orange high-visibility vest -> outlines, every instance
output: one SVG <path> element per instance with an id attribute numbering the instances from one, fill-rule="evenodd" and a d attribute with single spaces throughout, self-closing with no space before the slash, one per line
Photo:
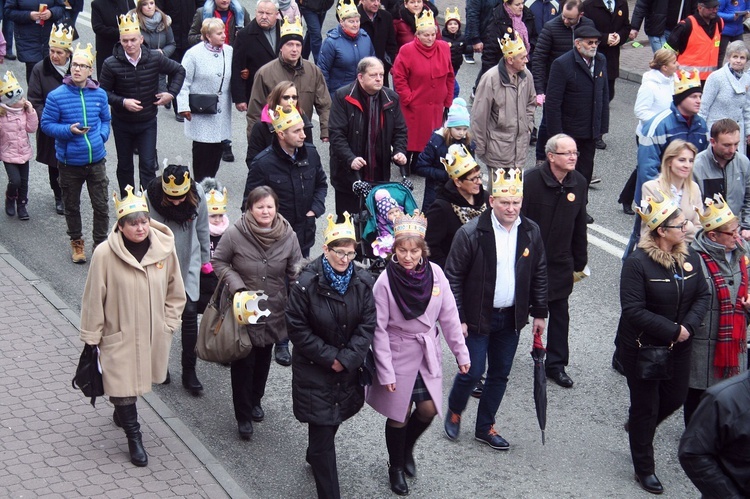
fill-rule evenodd
<path id="1" fill-rule="evenodd" d="M 680 69 L 691 72 L 695 70 L 699 72 L 701 81 L 705 81 L 710 74 L 718 68 L 718 59 L 721 36 L 721 31 L 723 28 L 723 20 L 719 19 L 713 36 L 711 39 L 706 32 L 699 24 L 695 16 L 691 15 L 686 18 L 691 21 L 692 28 L 685 51 L 679 54 L 677 60 L 680 66 Z"/>

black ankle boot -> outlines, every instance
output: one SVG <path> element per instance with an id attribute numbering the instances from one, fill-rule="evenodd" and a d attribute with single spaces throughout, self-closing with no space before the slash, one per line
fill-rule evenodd
<path id="1" fill-rule="evenodd" d="M 397 428 L 386 424 L 385 431 L 386 444 L 389 455 L 389 477 L 391 490 L 398 495 L 408 495 L 409 491 L 405 478 L 404 465 L 404 453 L 405 445 L 406 427 Z"/>
<path id="2" fill-rule="evenodd" d="M 55 197 L 55 209 L 56 213 L 60 215 L 64 215 L 64 206 L 63 201 L 61 197 Z"/>
<path id="3" fill-rule="evenodd" d="M 6 192 L 5 210 L 7 215 L 12 217 L 16 215 L 16 196 L 11 196 Z"/>
<path id="4" fill-rule="evenodd" d="M 199 396 L 203 390 L 203 387 L 197 377 L 195 367 L 186 367 L 183 365 L 182 381 L 183 387 L 187 390 L 194 396 Z"/>
<path id="5" fill-rule="evenodd" d="M 403 467 L 390 466 L 388 470 L 391 490 L 398 495 L 405 496 L 409 494 L 408 484 L 406 482 L 405 475 Z"/>
<path id="6" fill-rule="evenodd" d="M 18 197 L 16 201 L 18 218 L 21 220 L 29 220 L 29 215 L 26 206 L 29 200 Z"/>
<path id="7" fill-rule="evenodd" d="M 140 426 L 137 420 L 137 411 L 135 403 L 128 405 L 116 405 L 115 410 L 117 414 L 117 418 L 125 432 L 128 442 L 128 446 L 132 464 L 139 467 L 145 467 L 148 463 L 148 457 L 143 446 L 142 439 L 142 435 L 140 431 Z"/>
<path id="8" fill-rule="evenodd" d="M 404 471 L 407 476 L 412 477 L 416 477 L 416 468 L 413 454 L 413 450 L 416 442 L 419 438 L 430 425 L 432 421 L 431 417 L 429 421 L 425 422 L 420 419 L 415 412 L 410 418 L 406 426 L 404 450 Z"/>

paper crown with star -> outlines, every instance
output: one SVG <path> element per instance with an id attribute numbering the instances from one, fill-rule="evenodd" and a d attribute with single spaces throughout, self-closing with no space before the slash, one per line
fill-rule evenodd
<path id="1" fill-rule="evenodd" d="M 0 95 L 11 94 L 22 89 L 19 83 L 12 71 L 7 71 L 0 79 Z"/>
<path id="2" fill-rule="evenodd" d="M 271 313 L 269 309 L 261 310 L 259 306 L 261 301 L 266 301 L 268 297 L 263 291 L 244 291 L 235 293 L 233 300 L 234 317 L 239 325 L 257 324 L 261 317 L 268 317 Z"/>
<path id="3" fill-rule="evenodd" d="M 225 214 L 227 211 L 227 190 L 225 187 L 221 192 L 216 189 L 212 189 L 206 194 L 207 203 L 207 207 L 209 215 Z"/>
<path id="4" fill-rule="evenodd" d="M 640 216 L 643 222 L 648 226 L 650 230 L 654 230 L 660 226 L 670 215 L 676 211 L 679 207 L 675 199 L 667 195 L 661 190 L 657 188 L 657 192 L 661 199 L 658 199 L 657 196 L 648 196 L 641 201 L 641 206 L 637 207 L 636 211 Z"/>
<path id="5" fill-rule="evenodd" d="M 522 171 L 517 168 L 503 169 L 501 168 L 495 171 L 495 178 L 492 184 L 492 198 L 507 197 L 523 197 L 523 182 Z"/>
<path id="6" fill-rule="evenodd" d="M 356 5 L 352 0 L 339 0 L 336 9 L 339 20 L 345 19 L 349 17 L 358 16 L 360 15 Z"/>
<path id="7" fill-rule="evenodd" d="M 415 19 L 416 31 L 427 28 L 435 26 L 435 21 L 433 13 L 429 8 L 425 8 Z"/>
<path id="8" fill-rule="evenodd" d="M 294 22 L 291 22 L 288 17 L 285 16 L 282 24 L 280 28 L 280 38 L 290 35 L 295 35 L 303 38 L 303 28 L 301 23 L 300 16 L 297 16 Z"/>
<path id="9" fill-rule="evenodd" d="M 133 186 L 128 185 L 125 187 L 126 195 L 123 199 L 119 199 L 116 190 L 113 194 L 116 215 L 118 220 L 129 214 L 137 212 L 149 212 L 145 194 L 142 191 L 140 195 L 133 194 Z"/>
<path id="10" fill-rule="evenodd" d="M 356 232 L 349 213 L 345 211 L 343 214 L 344 218 L 344 222 L 338 224 L 334 223 L 335 215 L 331 214 L 327 214 L 327 226 L 324 232 L 324 244 L 327 245 L 337 240 L 346 239 L 356 240 Z"/>
<path id="11" fill-rule="evenodd" d="M 706 198 L 704 202 L 705 210 L 703 210 L 699 207 L 694 207 L 695 211 L 697 212 L 702 226 L 705 231 L 712 231 L 735 219 L 736 217 L 731 210 L 720 193 L 716 193 L 713 198 Z"/>
<path id="12" fill-rule="evenodd" d="M 162 175 L 162 190 L 167 196 L 180 198 L 179 197 L 186 196 L 191 186 L 189 171 L 185 171 L 183 175 L 183 181 L 180 185 L 175 182 L 176 178 L 174 175 L 170 175 L 165 179 Z"/>
<path id="13" fill-rule="evenodd" d="M 68 27 L 61 23 L 53 26 L 50 34 L 49 43 L 50 48 L 54 47 L 72 52 L 72 46 L 74 31 L 72 27 Z"/>
<path id="14" fill-rule="evenodd" d="M 412 215 L 404 214 L 397 215 L 393 223 L 394 231 L 394 235 L 396 238 L 406 236 L 416 236 L 424 239 L 426 234 L 427 226 L 427 220 L 423 213 L 420 212 L 419 209 L 415 209 Z"/>
<path id="15" fill-rule="evenodd" d="M 445 13 L 445 25 L 447 26 L 448 22 L 452 20 L 456 21 L 460 24 L 461 22 L 461 18 L 458 7 L 454 7 L 452 11 L 450 7 L 447 7 Z"/>
<path id="16" fill-rule="evenodd" d="M 273 111 L 269 108 L 268 113 L 272 120 L 272 125 L 275 132 L 283 131 L 295 125 L 303 122 L 301 115 L 295 107 L 291 106 L 290 112 L 286 113 L 281 106 L 276 106 L 276 109 Z"/>
<path id="17" fill-rule="evenodd" d="M 677 95 L 694 88 L 700 88 L 701 84 L 699 72 L 696 70 L 692 72 L 682 70 L 678 70 L 674 76 L 674 94 Z"/>
<path id="18" fill-rule="evenodd" d="M 93 67 L 95 59 L 95 52 L 93 51 L 93 47 L 91 43 L 87 43 L 86 48 L 81 48 L 81 44 L 78 43 L 74 52 L 73 51 L 72 59 L 83 58 L 87 60 L 89 66 Z"/>
<path id="19" fill-rule="evenodd" d="M 479 165 L 476 162 L 464 144 L 453 144 L 448 148 L 448 152 L 445 157 L 440 159 L 451 179 L 455 179 L 459 178 Z"/>
<path id="20" fill-rule="evenodd" d="M 527 53 L 527 51 L 522 38 L 517 31 L 513 31 L 513 33 L 506 33 L 502 39 L 497 39 L 501 47 L 504 57 L 514 57 L 518 55 Z"/>
<path id="21" fill-rule="evenodd" d="M 119 16 L 118 21 L 119 35 L 139 34 L 141 33 L 139 21 L 138 16 L 134 13 L 127 13 Z"/>

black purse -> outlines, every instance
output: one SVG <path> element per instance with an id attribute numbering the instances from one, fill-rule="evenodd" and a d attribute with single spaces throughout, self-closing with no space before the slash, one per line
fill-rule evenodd
<path id="1" fill-rule="evenodd" d="M 368 350 L 363 363 L 360 367 L 358 371 L 358 377 L 359 385 L 363 387 L 370 386 L 372 385 L 375 377 L 375 366 L 374 355 L 371 349 Z"/>
<path id="2" fill-rule="evenodd" d="M 94 408 L 96 397 L 104 395 L 102 376 L 98 366 L 98 347 L 94 345 L 85 344 L 79 360 L 75 375 L 72 381 L 72 388 L 79 389 L 83 392 L 84 396 L 91 398 L 91 404 Z"/>
<path id="3" fill-rule="evenodd" d="M 192 114 L 218 114 L 219 110 L 219 99 L 222 93 L 223 82 L 225 77 L 225 55 L 222 49 L 222 54 L 224 57 L 222 64 L 222 77 L 218 92 L 215 94 L 189 94 L 189 106 Z"/>
<path id="4" fill-rule="evenodd" d="M 638 350 L 636 362 L 636 378 L 643 380 L 667 380 L 672 378 L 673 374 L 673 361 L 671 353 L 675 342 L 673 342 L 668 346 L 662 346 L 644 345 L 640 343 L 640 335 L 637 340 Z"/>

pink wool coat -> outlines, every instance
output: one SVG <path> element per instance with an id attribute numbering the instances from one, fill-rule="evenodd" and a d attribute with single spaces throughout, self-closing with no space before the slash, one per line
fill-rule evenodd
<path id="1" fill-rule="evenodd" d="M 405 320 L 392 294 L 387 273 L 383 271 L 373 288 L 377 314 L 377 323 L 372 346 L 376 365 L 376 377 L 372 385 L 366 389 L 366 402 L 377 411 L 392 420 L 403 422 L 406 418 L 416 377 L 419 371 L 438 412 L 442 417 L 442 350 L 437 325 L 439 319 L 444 338 L 460 366 L 470 364 L 470 358 L 463 336 L 456 304 L 448 282 L 441 268 L 431 262 L 434 280 L 432 297 L 425 313 L 416 319 Z M 396 392 L 389 392 L 384 385 L 396 383 Z"/>
<path id="2" fill-rule="evenodd" d="M 11 108 L 4 105 L 0 104 L 6 112 L 6 116 L 0 116 L 0 161 L 15 164 L 23 164 L 30 160 L 33 156 L 33 151 L 28 134 L 36 132 L 39 122 L 37 114 L 33 108 L 28 112 L 22 108 Z"/>

